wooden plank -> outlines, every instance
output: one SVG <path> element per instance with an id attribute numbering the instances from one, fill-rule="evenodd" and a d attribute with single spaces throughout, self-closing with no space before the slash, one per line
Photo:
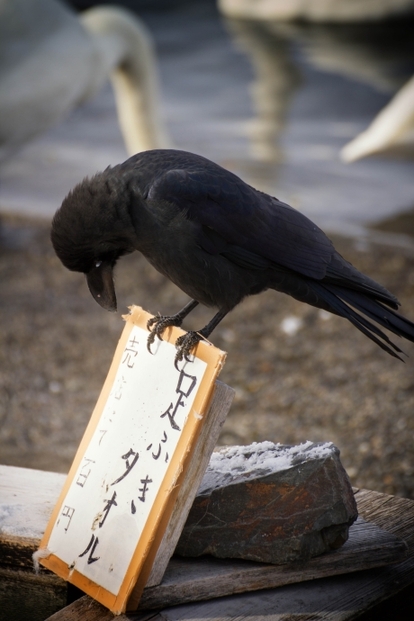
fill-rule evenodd
<path id="1" fill-rule="evenodd" d="M 66 621 L 111 621 L 115 619 L 118 621 L 127 621 L 127 617 L 122 614 L 115 617 L 113 613 L 98 602 L 92 599 L 88 596 L 84 596 L 76 601 L 72 604 L 57 612 L 48 617 L 47 621 L 58 621 L 62 619 Z"/>
<path id="2" fill-rule="evenodd" d="M 358 506 L 359 513 L 365 520 L 374 522 L 380 527 L 386 528 L 388 531 L 405 540 L 409 546 L 414 545 L 414 517 L 411 510 L 414 501 L 409 499 L 392 496 L 386 496 L 377 492 L 369 490 L 357 490 L 355 496 Z"/>
<path id="3" fill-rule="evenodd" d="M 157 612 L 137 612 L 122 616 L 120 620 L 146 621 L 150 618 L 154 621 L 191 621 L 195 619 L 208 618 L 212 621 L 253 621 L 290 621 L 294 618 L 299 618 L 303 621 L 312 621 L 316 619 L 328 621 L 350 621 L 356 619 L 372 606 L 398 592 L 406 586 L 414 583 L 414 501 L 396 498 L 362 490 L 356 493 L 357 503 L 361 502 L 361 512 L 366 520 L 375 520 L 394 534 L 397 533 L 409 542 L 408 556 L 406 560 L 395 565 L 287 585 L 275 588 L 217 598 L 207 601 L 194 602 L 167 608 L 165 606 Z M 53 616 L 49 621 L 72 621 L 76 619 L 86 620 L 80 613 L 86 606 L 90 614 L 87 621 L 105 621 L 106 617 L 101 617 L 95 602 L 85 597 Z M 215 580 L 212 596 L 216 594 L 221 578 Z M 358 555 L 363 556 L 364 552 L 361 544 Z"/>
<path id="4" fill-rule="evenodd" d="M 23 548 L 27 545 L 37 546 L 43 534 L 46 525 L 66 478 L 63 474 L 54 473 L 31 469 L 0 465 L 0 484 L 1 496 L 0 505 L 1 509 L 0 522 L 0 550 L 3 543 L 20 541 Z M 28 565 L 32 566 L 31 557 Z M 4 560 L 2 555 L 2 567 Z"/>
<path id="5" fill-rule="evenodd" d="M 371 607 L 414 583 L 414 501 L 388 496 L 365 490 L 356 492 L 358 507 L 365 519 L 380 524 L 393 534 L 403 537 L 408 544 L 408 554 L 406 560 L 394 565 L 371 570 L 283 586 L 276 589 L 243 594 L 169 608 L 165 608 L 155 617 L 153 621 L 183 621 L 207 617 L 211 620 L 244 620 L 289 621 L 293 618 L 299 618 L 303 621 L 313 621 L 317 619 L 328 621 L 349 621 L 357 618 Z M 139 616 L 132 615 L 128 618 L 139 620 Z"/>
<path id="6" fill-rule="evenodd" d="M 15 467 L 0 466 L 0 615 L 2 619 L 30 619 L 34 621 L 41 621 L 67 604 L 67 583 L 50 572 L 43 571 L 39 574 L 34 574 L 32 555 L 37 548 L 46 525 L 65 479 L 65 475 Z"/>
<path id="7" fill-rule="evenodd" d="M 288 585 L 274 589 L 236 595 L 162 609 L 153 617 L 153 621 L 193 621 L 197 619 L 207 619 L 214 621 L 353 621 L 359 617 L 375 603 L 395 593 L 390 580 L 384 580 L 383 574 L 378 578 L 374 571 L 353 574 Z M 139 615 L 128 614 L 129 621 L 144 621 Z M 396 609 L 396 619 L 401 620 Z"/>
<path id="8" fill-rule="evenodd" d="M 292 614 L 310 614 L 307 608 L 310 596 L 307 584 L 320 593 L 320 588 L 332 597 L 332 608 L 322 602 L 319 611 L 322 619 L 354 619 L 362 611 L 409 585 L 414 583 L 414 502 L 407 499 L 397 498 L 365 490 L 357 490 L 356 498 L 361 516 L 368 522 L 381 526 L 388 532 L 405 539 L 409 546 L 409 555 L 406 561 L 385 568 L 361 572 L 347 576 L 324 578 L 302 584 L 302 590 L 292 585 L 282 586 L 272 591 L 262 590 L 250 594 L 234 595 L 217 599 L 218 605 L 212 601 L 181 605 L 171 610 L 162 602 L 163 616 L 173 619 L 179 609 L 185 618 L 190 607 L 192 613 L 203 614 L 212 613 L 220 616 L 220 611 L 231 616 L 231 612 L 240 611 L 241 616 L 245 616 L 247 610 L 252 606 L 253 616 L 258 617 L 265 614 L 272 616 L 272 620 L 288 618 L 286 610 L 290 610 Z M 0 545 L 5 553 L 0 555 L 7 567 L 26 569 L 15 573 L 20 575 L 23 581 L 30 579 L 28 571 L 32 569 L 31 552 L 36 548 L 43 529 L 65 476 L 18 468 L 0 467 L 1 505 L 1 525 Z M 93 618 L 95 603 L 89 598 L 82 598 L 69 607 L 59 611 L 57 619 L 83 619 L 83 615 L 68 617 L 64 616 L 82 605 L 82 599 L 88 612 L 88 621 L 96 620 L 103 621 L 102 610 Z M 278 601 L 286 601 L 295 596 L 303 598 L 303 611 L 293 603 L 290 607 L 278 612 Z M 155 612 L 128 613 L 128 618 L 145 619 L 158 616 Z M 222 578 L 218 575 L 211 587 L 212 595 L 216 595 Z M 16 535 L 16 526 L 19 522 L 28 536 L 21 538 Z M 340 617 L 337 608 L 341 605 L 346 606 L 346 617 Z M 366 554 L 361 543 L 358 553 L 361 558 Z M 9 554 L 13 547 L 19 551 L 18 555 Z M 354 536 L 351 529 L 351 539 L 342 550 L 351 542 Z M 339 585 L 331 592 L 331 584 Z M 33 503 L 33 512 L 29 502 L 30 498 Z M 4 547 L 6 541 L 10 544 L 8 548 Z M 36 517 L 31 525 L 31 516 Z M 303 619 L 312 618 L 304 615 Z M 236 561 L 243 564 L 247 562 Z"/>
<path id="9" fill-rule="evenodd" d="M 196 601 L 206 600 L 231 594 L 277 587 L 283 585 L 368 569 L 401 561 L 407 556 L 407 547 L 404 541 L 359 518 L 350 529 L 349 539 L 344 546 L 339 549 L 311 559 L 303 563 L 293 563 L 282 565 L 273 565 L 242 561 L 226 560 L 210 558 L 188 559 L 173 557 L 164 576 L 162 584 L 156 587 L 145 589 L 139 606 L 140 610 L 151 609 Z"/>
<path id="10" fill-rule="evenodd" d="M 36 575 L 33 571 L 17 571 L 9 569 L 0 568 L 0 620 L 14 621 L 28 619 L 32 621 L 42 621 L 47 617 L 67 604 L 67 587 L 65 582 L 53 575 Z"/>

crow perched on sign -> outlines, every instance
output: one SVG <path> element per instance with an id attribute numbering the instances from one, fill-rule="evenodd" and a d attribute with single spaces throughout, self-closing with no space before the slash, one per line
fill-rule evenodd
<path id="1" fill-rule="evenodd" d="M 399 307 L 398 300 L 383 287 L 356 269 L 339 254 L 324 233 L 306 217 L 288 205 L 248 185 L 235 175 L 201 156 L 178 150 L 152 150 L 135 155 L 123 163 L 83 181 L 70 192 L 54 216 L 51 237 L 57 255 L 68 269 L 85 273 L 91 294 L 102 307 L 111 311 L 117 310 L 113 275 L 114 268 L 120 256 L 139 250 L 152 265 L 191 297 L 191 301 L 176 315 L 154 317 L 147 324 L 151 331 L 147 347 L 169 326 L 180 326 L 187 315 L 200 303 L 218 310 L 210 322 L 201 330 L 188 332 L 177 340 L 177 360 L 188 357 L 191 350 L 203 337 L 207 338 L 222 319 L 247 296 L 273 289 L 290 295 L 296 299 L 345 318 L 388 353 L 398 358 L 401 351 L 378 326 L 384 327 L 399 336 L 414 342 L 414 324 L 394 311 Z"/>

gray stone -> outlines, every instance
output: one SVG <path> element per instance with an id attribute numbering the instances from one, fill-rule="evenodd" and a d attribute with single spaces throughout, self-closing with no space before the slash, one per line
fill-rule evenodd
<path id="1" fill-rule="evenodd" d="M 214 452 L 194 502 L 175 552 L 183 556 L 197 556 L 208 554 L 222 558 L 238 558 L 277 564 L 308 559 L 340 546 L 347 540 L 349 526 L 357 519 L 357 507 L 348 477 L 339 459 L 339 450 L 331 443 L 317 443 L 307 442 L 297 446 L 277 445 L 270 442 L 261 442 L 247 446 L 227 447 Z"/>

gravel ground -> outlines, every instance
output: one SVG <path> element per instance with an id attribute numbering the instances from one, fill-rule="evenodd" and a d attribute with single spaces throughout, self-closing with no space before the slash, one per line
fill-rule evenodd
<path id="1" fill-rule="evenodd" d="M 213 342 L 229 354 L 220 379 L 236 389 L 236 397 L 220 438 L 220 444 L 242 444 L 265 440 L 294 445 L 306 440 L 334 442 L 340 448 L 342 461 L 354 485 L 414 499 L 414 344 L 404 342 L 403 349 L 409 356 L 404 364 L 387 355 L 344 320 L 318 311 L 280 294 L 269 292 L 247 300 L 227 317 L 213 334 Z M 53 253 L 49 240 L 49 224 L 45 221 L 2 215 L 0 219 L 0 274 L 1 282 L 0 317 L 0 463 L 66 472 L 70 464 L 102 386 L 123 326 L 121 314 L 106 313 L 93 301 L 82 276 L 65 270 Z M 395 248 L 334 237 L 337 248 L 348 260 L 392 290 L 400 299 L 404 313 L 414 320 L 414 250 Z M 155 271 L 137 253 L 122 260 L 117 269 L 117 287 L 119 307 L 123 313 L 134 302 L 153 312 L 174 312 L 187 301 L 187 297 Z M 211 317 L 211 310 L 197 308 L 184 327 L 199 328 Z"/>

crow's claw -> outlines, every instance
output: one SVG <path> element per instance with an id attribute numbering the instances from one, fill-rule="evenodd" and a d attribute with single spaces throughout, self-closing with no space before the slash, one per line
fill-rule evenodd
<path id="1" fill-rule="evenodd" d="M 182 320 L 176 316 L 166 316 L 158 315 L 149 319 L 147 323 L 147 329 L 150 330 L 150 333 L 147 340 L 147 349 L 151 354 L 151 346 L 154 342 L 156 335 L 162 341 L 162 334 L 168 327 L 175 326 L 180 327 Z"/>
<path id="2" fill-rule="evenodd" d="M 153 343 L 155 339 L 155 333 L 151 332 L 150 333 L 147 339 L 147 348 L 148 352 L 152 354 L 151 350 L 151 346 Z"/>
<path id="3" fill-rule="evenodd" d="M 178 371 L 178 363 L 184 359 L 184 360 L 188 362 L 193 362 L 189 357 L 191 351 L 204 337 L 198 332 L 190 331 L 185 334 L 181 336 L 177 339 L 175 344 L 177 351 L 175 358 L 174 364 Z"/>

